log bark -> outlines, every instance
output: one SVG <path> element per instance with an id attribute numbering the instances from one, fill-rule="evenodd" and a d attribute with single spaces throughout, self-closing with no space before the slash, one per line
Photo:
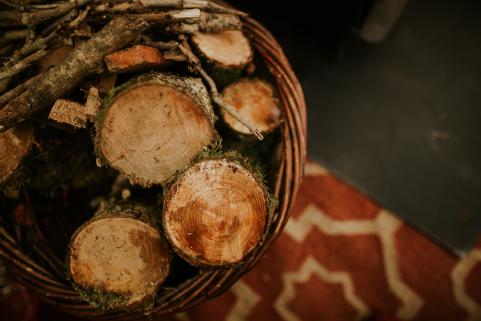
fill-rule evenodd
<path id="1" fill-rule="evenodd" d="M 263 134 L 271 133 L 279 124 L 281 120 L 281 112 L 278 100 L 275 96 L 273 87 L 264 80 L 244 78 L 226 87 L 223 91 L 222 97 L 225 102 L 233 107 L 241 114 L 243 118 L 248 120 Z M 222 109 L 220 112 L 222 118 L 229 128 L 238 134 L 247 135 L 252 135 L 252 132 L 245 126 L 237 120 L 229 113 Z"/>
<path id="2" fill-rule="evenodd" d="M 102 113 L 97 123 L 97 132 L 96 143 L 102 162 L 117 170 L 130 179 L 132 183 L 148 186 L 165 183 L 176 171 L 185 167 L 191 162 L 193 158 L 212 143 L 217 136 L 213 127 L 214 117 L 208 94 L 205 87 L 199 79 L 177 77 L 170 74 L 163 74 L 158 73 L 144 75 L 124 86 Z"/>
<path id="3" fill-rule="evenodd" d="M 37 10 L 28 12 L 16 11 L 4 11 L 0 12 L 0 26 L 8 27 L 15 26 L 23 25 L 30 26 L 35 26 L 47 20 L 60 16 L 69 12 L 78 7 L 85 5 L 92 0 L 78 0 L 73 2 L 67 2 L 54 8 L 50 8 L 41 10 Z"/>
<path id="4" fill-rule="evenodd" d="M 192 35 L 191 40 L 194 47 L 194 51 L 200 56 L 206 69 L 215 81 L 221 85 L 227 85 L 240 77 L 245 67 L 252 62 L 253 56 L 253 51 L 249 41 L 240 30 L 229 30 L 225 31 L 212 33 L 205 33 L 199 32 Z"/>
<path id="5" fill-rule="evenodd" d="M 227 14 L 211 13 L 201 12 L 199 20 L 199 31 L 204 32 L 210 33 L 223 31 L 228 30 L 241 30 L 243 25 L 241 20 L 239 16 L 231 14 Z"/>
<path id="6" fill-rule="evenodd" d="M 103 60 L 104 56 L 122 48 L 133 40 L 147 28 L 148 24 L 140 20 L 120 16 L 114 18 L 104 27 L 87 41 L 74 49 L 65 61 L 61 64 L 57 65 L 49 70 L 26 91 L 16 98 L 8 103 L 4 108 L 0 110 L 0 131 L 3 131 L 28 118 L 32 113 L 48 107 L 64 94 L 74 88 L 85 78 L 99 69 Z"/>
<path id="7" fill-rule="evenodd" d="M 268 208 L 267 195 L 263 185 L 255 178 L 254 174 L 235 161 L 225 158 L 204 160 L 195 164 L 180 176 L 167 192 L 164 201 L 164 211 L 162 220 L 165 233 L 175 251 L 192 265 L 207 267 L 220 267 L 240 263 L 261 241 L 266 224 Z"/>
<path id="8" fill-rule="evenodd" d="M 79 228 L 72 237 L 67 256 L 67 268 L 75 287 L 80 294 L 93 305 L 106 309 L 115 309 L 122 310 L 142 307 L 152 301 L 157 291 L 170 272 L 170 263 L 171 259 L 167 244 L 156 227 L 148 210 L 137 206 L 124 208 L 120 207 L 108 209 L 98 214 Z"/>

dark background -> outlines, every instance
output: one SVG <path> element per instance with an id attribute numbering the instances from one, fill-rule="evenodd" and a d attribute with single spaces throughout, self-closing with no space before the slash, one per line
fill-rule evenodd
<path id="1" fill-rule="evenodd" d="M 268 1 L 239 0 L 234 3 L 265 24 L 279 40 L 302 84 L 306 95 L 309 118 L 309 157 L 318 161 L 342 178 L 416 226 L 453 251 L 463 253 L 469 250 L 481 233 L 481 68 L 481 3 L 477 1 L 410 1 L 388 38 L 380 44 L 369 44 L 360 40 L 357 34 L 373 1 L 336 1 L 332 3 L 318 2 Z"/>

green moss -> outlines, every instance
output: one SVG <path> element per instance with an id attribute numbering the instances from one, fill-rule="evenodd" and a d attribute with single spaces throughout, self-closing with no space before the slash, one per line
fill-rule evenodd
<path id="1" fill-rule="evenodd" d="M 130 294 L 119 294 L 108 292 L 106 292 L 99 287 L 87 289 L 81 287 L 75 284 L 72 285 L 75 290 L 81 297 L 84 300 L 93 306 L 100 309 L 105 310 L 110 310 L 121 309 L 122 306 L 126 305 L 130 298 Z"/>

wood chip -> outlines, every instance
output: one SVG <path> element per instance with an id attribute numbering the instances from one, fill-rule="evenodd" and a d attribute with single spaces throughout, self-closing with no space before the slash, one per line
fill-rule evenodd
<path id="1" fill-rule="evenodd" d="M 76 128 L 85 128 L 87 121 L 86 108 L 82 105 L 76 102 L 64 99 L 58 99 L 53 106 L 49 115 L 49 119 L 55 120 L 56 122 L 70 125 Z"/>
<path id="2" fill-rule="evenodd" d="M 86 116 L 89 121 L 94 121 L 98 112 L 99 112 L 102 103 L 101 99 L 99 95 L 99 90 L 95 87 L 91 87 L 89 91 L 89 92 L 85 106 L 85 112 Z"/>

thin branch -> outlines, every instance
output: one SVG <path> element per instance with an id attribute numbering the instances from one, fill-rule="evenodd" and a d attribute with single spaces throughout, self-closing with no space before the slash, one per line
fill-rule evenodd
<path id="1" fill-rule="evenodd" d="M 0 98 L 0 107 L 4 105 L 22 93 L 29 87 L 31 86 L 34 81 L 40 77 L 40 75 L 34 76 L 36 77 L 31 78 L 24 82 L 20 84 L 16 87 L 3 94 Z"/>
<path id="2" fill-rule="evenodd" d="M 86 9 L 79 13 L 77 17 L 69 23 L 69 28 L 74 29 L 78 27 L 86 18 L 91 8 L 89 7 L 86 8 Z"/>
<path id="3" fill-rule="evenodd" d="M 32 42 L 26 42 L 24 46 L 20 50 L 16 51 L 10 59 L 11 63 L 14 63 L 23 57 L 35 51 L 45 49 L 50 42 L 58 37 L 58 32 L 64 23 L 68 22 L 75 17 L 77 13 L 75 9 L 68 13 L 45 28 L 41 33 L 42 37 L 36 39 Z"/>
<path id="4" fill-rule="evenodd" d="M 208 12 L 217 13 L 230 14 L 239 15 L 237 16 L 245 17 L 249 15 L 248 13 L 238 10 L 224 7 L 224 6 L 218 4 L 211 1 L 208 1 L 208 5 L 206 6 L 204 10 Z"/>
<path id="5" fill-rule="evenodd" d="M 4 46 L 9 43 L 12 42 L 24 39 L 29 35 L 29 30 L 27 29 L 17 29 L 15 30 L 8 30 L 4 32 L 3 36 L 0 37 L 0 46 Z"/>
<path id="6" fill-rule="evenodd" d="M 39 50 L 20 61 L 11 67 L 8 68 L 4 70 L 0 71 L 0 80 L 11 77 L 24 70 L 29 67 L 29 66 L 43 57 L 47 54 L 47 50 Z"/>
<path id="7" fill-rule="evenodd" d="M 45 21 L 65 14 L 71 11 L 77 7 L 80 7 L 86 5 L 93 0 L 77 0 L 75 1 L 67 2 L 54 8 L 41 10 L 37 10 L 25 12 L 15 11 L 1 11 L 0 14 L 1 26 L 18 25 L 35 26 Z"/>
<path id="8" fill-rule="evenodd" d="M 205 71 L 202 67 L 200 61 L 191 50 L 189 45 L 184 35 L 178 38 L 183 42 L 178 44 L 179 48 L 186 57 L 188 62 L 191 66 L 192 71 L 198 72 L 202 77 L 208 84 L 210 88 L 211 98 L 217 105 L 225 110 L 246 127 L 260 140 L 264 138 L 260 131 L 249 121 L 242 116 L 234 107 L 228 104 L 224 101 L 219 93 L 216 85 L 212 78 Z"/>
<path id="9" fill-rule="evenodd" d="M 57 8 L 61 6 L 64 6 L 68 3 L 64 2 L 60 2 L 56 3 L 40 4 L 33 5 L 29 5 L 25 6 L 25 9 L 28 10 L 39 10 L 52 9 Z"/>
<path id="10" fill-rule="evenodd" d="M 84 79 L 93 73 L 97 71 L 105 56 L 122 48 L 133 41 L 150 26 L 144 21 L 130 18 L 126 16 L 119 16 L 114 18 L 98 32 L 91 37 L 91 38 L 74 49 L 65 61 L 53 67 L 43 74 L 41 78 L 20 95 L 6 104 L 0 111 L 0 132 L 4 131 L 18 123 L 30 117 L 31 114 L 50 106 L 59 98 L 67 92 L 75 87 Z"/>
<path id="11" fill-rule="evenodd" d="M 170 24 L 166 26 L 165 25 L 164 32 L 167 34 L 192 34 L 198 31 L 199 31 L 199 25 L 197 24 L 177 23 L 173 23 L 175 24 Z"/>
<path id="12" fill-rule="evenodd" d="M 163 12 L 142 13 L 136 14 L 128 14 L 127 16 L 132 18 L 141 19 L 149 23 L 163 23 L 169 21 L 181 21 L 187 19 L 198 19 L 201 13 L 199 9 L 189 9 L 185 10 L 176 11 L 178 10 Z"/>

